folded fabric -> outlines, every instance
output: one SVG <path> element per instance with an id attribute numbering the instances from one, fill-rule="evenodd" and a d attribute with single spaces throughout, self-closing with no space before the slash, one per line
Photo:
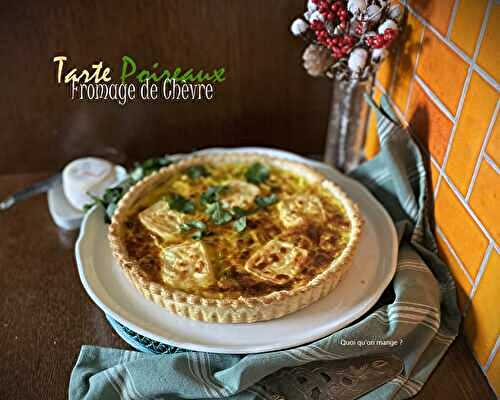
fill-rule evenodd
<path id="1" fill-rule="evenodd" d="M 205 399 L 218 398 L 241 399 L 330 399 L 337 389 L 313 365 L 318 361 L 328 361 L 333 364 L 341 360 L 383 353 L 392 353 L 404 360 L 404 372 L 395 378 L 365 395 L 363 399 L 404 399 L 414 396 L 421 388 L 458 333 L 460 314 L 457 306 L 455 285 L 448 268 L 438 257 L 436 243 L 428 219 L 428 196 L 425 166 L 421 153 L 409 134 L 400 126 L 386 98 L 382 98 L 381 108 L 368 99 L 377 114 L 378 128 L 381 150 L 378 156 L 362 165 L 351 175 L 369 189 L 387 209 L 396 224 L 400 241 L 397 270 L 394 279 L 380 302 L 368 313 L 355 323 L 316 342 L 288 350 L 246 355 L 223 355 L 189 351 L 158 355 L 88 346 L 83 346 L 70 378 L 69 399 Z M 345 346 L 347 339 L 372 344 L 368 346 Z M 362 378 L 362 371 L 352 370 L 351 382 Z M 384 341 L 399 344 L 392 346 L 384 345 Z"/>

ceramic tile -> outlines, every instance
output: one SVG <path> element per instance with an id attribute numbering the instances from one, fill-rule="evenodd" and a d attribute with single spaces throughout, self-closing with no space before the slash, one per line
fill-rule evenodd
<path id="1" fill-rule="evenodd" d="M 413 74 L 415 69 L 417 56 L 419 51 L 422 34 L 424 27 L 412 14 L 410 14 L 404 31 L 402 35 L 403 44 L 400 50 L 399 56 L 399 60 L 396 71 L 395 80 L 395 85 L 392 91 L 392 97 L 395 103 L 403 113 L 405 111 L 409 93 L 409 89 L 413 79 Z"/>
<path id="2" fill-rule="evenodd" d="M 483 68 L 498 82 L 500 79 L 499 46 L 500 36 L 500 3 L 494 2 L 488 22 L 486 32 L 481 45 L 477 63 Z"/>
<path id="3" fill-rule="evenodd" d="M 422 89 L 416 81 L 413 88 L 408 111 L 406 118 L 410 122 L 412 133 L 417 137 L 427 150 L 433 155 L 440 165 L 442 164 L 448 141 L 452 127 L 452 122 L 447 118 Z"/>
<path id="4" fill-rule="evenodd" d="M 500 313 L 498 313 L 498 293 L 500 290 L 500 256 L 494 251 L 493 251 L 487 264 L 483 275 L 480 281 L 475 294 L 472 299 L 471 306 L 467 313 L 465 320 L 465 332 L 478 361 L 484 366 L 494 346 L 500 331 Z"/>
<path id="5" fill-rule="evenodd" d="M 459 101 L 467 73 L 468 67 L 465 61 L 461 58 L 434 34 L 429 31 L 425 32 L 417 73 L 436 95 L 452 114 L 456 113 Z"/>
<path id="6" fill-rule="evenodd" d="M 428 21 L 441 33 L 445 35 L 448 29 L 449 22 L 451 17 L 454 0 L 410 0 L 409 4 L 418 14 L 422 16 Z"/>
<path id="7" fill-rule="evenodd" d="M 488 0 L 460 0 L 458 3 L 458 7 L 455 19 L 452 27 L 451 36 L 452 41 L 467 54 L 472 57 L 481 28 Z"/>
<path id="8" fill-rule="evenodd" d="M 451 150 L 446 166 L 446 172 L 456 186 L 465 197 L 476 165 L 477 159 L 481 149 L 484 138 L 493 115 L 498 97 L 497 91 L 478 75 L 475 72 L 472 77 L 458 124 L 453 140 Z"/>
<path id="9" fill-rule="evenodd" d="M 466 309 L 465 308 L 469 301 L 469 295 L 471 291 L 472 286 L 458 262 L 454 255 L 451 252 L 448 246 L 444 241 L 440 234 L 437 234 L 436 237 L 440 254 L 443 260 L 449 265 L 451 273 L 455 279 L 457 290 L 457 295 L 459 307 L 462 312 Z"/>
<path id="10" fill-rule="evenodd" d="M 500 351 L 497 351 L 497 352 L 487 372 L 487 376 L 490 384 L 498 396 L 499 394 L 500 396 Z"/>
<path id="11" fill-rule="evenodd" d="M 446 181 L 443 180 L 440 185 L 435 205 L 435 214 L 436 222 L 455 251 L 457 255 L 473 280 L 475 280 L 485 251 L 488 245 L 488 240 L 456 196 Z"/>
<path id="12" fill-rule="evenodd" d="M 394 49 L 390 54 L 388 58 L 382 63 L 377 74 L 377 79 L 387 93 L 390 94 L 391 92 L 391 87 L 390 87 L 397 62 L 397 49 Z"/>
<path id="13" fill-rule="evenodd" d="M 439 171 L 434 165 L 432 162 L 429 162 L 430 168 L 430 181 L 432 189 L 433 190 L 435 189 L 439 176 Z"/>
<path id="14" fill-rule="evenodd" d="M 486 152 L 496 163 L 498 166 L 500 163 L 500 123 L 497 117 L 491 136 L 487 145 Z"/>
<path id="15" fill-rule="evenodd" d="M 465 323 L 465 330 L 478 359 L 484 366 L 499 335 L 499 314 L 491 311 L 497 310 L 500 290 L 499 255 L 494 250 L 479 282 L 470 307 L 466 307 L 473 289 L 473 282 L 479 279 L 479 271 L 491 237 L 500 243 L 499 208 L 500 185 L 499 176 L 487 161 L 481 160 L 467 209 L 458 196 L 465 198 L 471 183 L 482 145 L 498 100 L 498 92 L 493 88 L 489 79 L 484 80 L 480 74 L 473 72 L 451 146 L 435 202 L 435 218 L 441 232 L 437 237 L 441 256 L 446 260 L 456 281 L 460 310 L 469 309 Z M 470 57 L 474 54 L 483 24 L 488 0 L 408 0 L 409 6 L 445 37 L 450 27 L 450 41 L 455 46 L 449 47 L 432 28 L 422 26 L 420 18 L 408 13 L 408 28 L 388 62 L 383 65 L 377 76 L 379 82 L 408 121 L 413 134 L 438 164 L 442 167 L 454 122 L 442 110 L 443 106 L 455 116 L 457 112 L 469 66 L 453 49 L 458 48 Z M 488 18 L 486 31 L 481 44 L 477 63 L 493 79 L 500 80 L 500 69 L 498 60 L 500 37 L 500 3 L 495 1 Z M 500 165 L 500 123 L 496 121 L 486 146 L 486 153 L 496 164 Z M 487 373 L 490 383 L 498 393 L 500 389 L 500 355 L 497 354 Z M 367 139 L 366 152 L 369 158 L 378 152 L 375 117 L 370 118 L 370 133 Z M 435 190 L 439 177 L 439 170 L 433 162 L 428 161 L 429 183 Z M 424 39 L 416 71 L 419 79 L 414 80 L 412 74 L 415 69 L 416 51 L 423 30 Z M 457 5 L 455 19 L 451 21 L 453 5 Z M 489 234 L 484 233 L 477 223 L 478 218 Z M 468 211 L 475 213 L 474 219 Z M 420 78 L 426 89 L 419 83 Z M 452 182 L 453 190 L 448 182 Z"/>
<path id="16" fill-rule="evenodd" d="M 470 205 L 474 212 L 485 227 L 492 236 L 496 243 L 500 243 L 500 227 L 499 223 L 500 219 L 500 176 L 486 161 L 482 161 L 472 192 L 470 200 Z"/>

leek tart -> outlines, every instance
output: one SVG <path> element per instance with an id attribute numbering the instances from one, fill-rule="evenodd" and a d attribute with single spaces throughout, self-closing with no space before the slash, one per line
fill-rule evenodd
<path id="1" fill-rule="evenodd" d="M 298 162 L 248 153 L 233 153 L 190 157 L 162 169 L 136 184 L 120 201 L 109 228 L 109 238 L 114 255 L 130 280 L 145 297 L 174 313 L 194 320 L 223 323 L 253 322 L 278 318 L 307 306 L 331 292 L 349 267 L 361 233 L 362 223 L 357 206 L 334 184 L 316 171 Z"/>

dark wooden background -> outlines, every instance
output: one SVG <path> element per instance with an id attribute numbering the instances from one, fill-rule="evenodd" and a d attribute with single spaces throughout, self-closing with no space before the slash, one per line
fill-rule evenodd
<path id="1" fill-rule="evenodd" d="M 87 155 L 99 155 L 115 158 L 140 159 L 160 154 L 213 146 L 263 145 L 287 149 L 302 153 L 322 153 L 327 121 L 330 87 L 328 81 L 310 78 L 302 69 L 300 56 L 305 43 L 289 34 L 289 24 L 304 8 L 304 0 L 232 0 L 104 1 L 27 1 L 19 0 L 0 4 L 0 86 L 2 93 L 0 97 L 0 173 L 56 170 L 72 158 Z M 194 104 L 162 101 L 151 103 L 136 101 L 123 107 L 113 103 L 72 101 L 65 86 L 56 84 L 56 67 L 51 58 L 65 54 L 72 66 L 83 67 L 99 60 L 112 67 L 114 77 L 118 77 L 122 55 L 131 55 L 140 67 L 149 67 L 156 61 L 170 69 L 176 65 L 210 70 L 223 65 L 226 69 L 226 81 L 216 86 L 216 99 Z"/>

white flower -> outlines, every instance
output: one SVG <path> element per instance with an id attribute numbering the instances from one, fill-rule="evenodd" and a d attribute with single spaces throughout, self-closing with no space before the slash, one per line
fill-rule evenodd
<path id="1" fill-rule="evenodd" d="M 394 4 L 389 7 L 388 16 L 392 19 L 399 22 L 401 20 L 402 16 L 401 9 L 399 5 L 398 4 Z"/>
<path id="2" fill-rule="evenodd" d="M 367 5 L 365 0 L 349 0 L 348 3 L 347 7 L 348 11 L 352 13 L 353 14 L 357 14 L 362 13 L 366 11 Z"/>
<path id="3" fill-rule="evenodd" d="M 307 31 L 308 27 L 307 23 L 303 20 L 300 18 L 296 18 L 292 23 L 290 29 L 293 35 L 295 36 L 299 36 L 305 32 Z"/>
<path id="4" fill-rule="evenodd" d="M 321 22 L 325 21 L 323 15 L 318 11 L 314 11 L 316 12 L 313 12 L 309 19 L 309 22 L 312 23 L 312 22 L 317 20 Z"/>
<path id="5" fill-rule="evenodd" d="M 308 11 L 313 12 L 317 10 L 318 9 L 317 4 L 312 1 L 313 0 L 308 0 L 307 5 L 307 7 Z"/>
<path id="6" fill-rule="evenodd" d="M 367 8 L 366 13 L 367 18 L 370 22 L 374 22 L 374 23 L 379 21 L 381 17 L 381 8 L 376 5 L 372 4 Z"/>
<path id="7" fill-rule="evenodd" d="M 351 53 L 348 60 L 348 65 L 349 69 L 355 73 L 360 73 L 364 68 L 366 64 L 368 56 L 368 51 L 362 48 L 355 48 Z"/>
<path id="8" fill-rule="evenodd" d="M 393 20 L 389 19 L 388 19 L 385 21 L 379 26 L 378 31 L 380 34 L 384 34 L 384 32 L 388 29 L 398 30 L 398 25 Z"/>
<path id="9" fill-rule="evenodd" d="M 378 64 L 379 63 L 384 59 L 386 58 L 388 54 L 388 50 L 384 48 L 379 48 L 381 49 L 375 49 L 372 51 L 371 58 L 373 62 Z"/>

